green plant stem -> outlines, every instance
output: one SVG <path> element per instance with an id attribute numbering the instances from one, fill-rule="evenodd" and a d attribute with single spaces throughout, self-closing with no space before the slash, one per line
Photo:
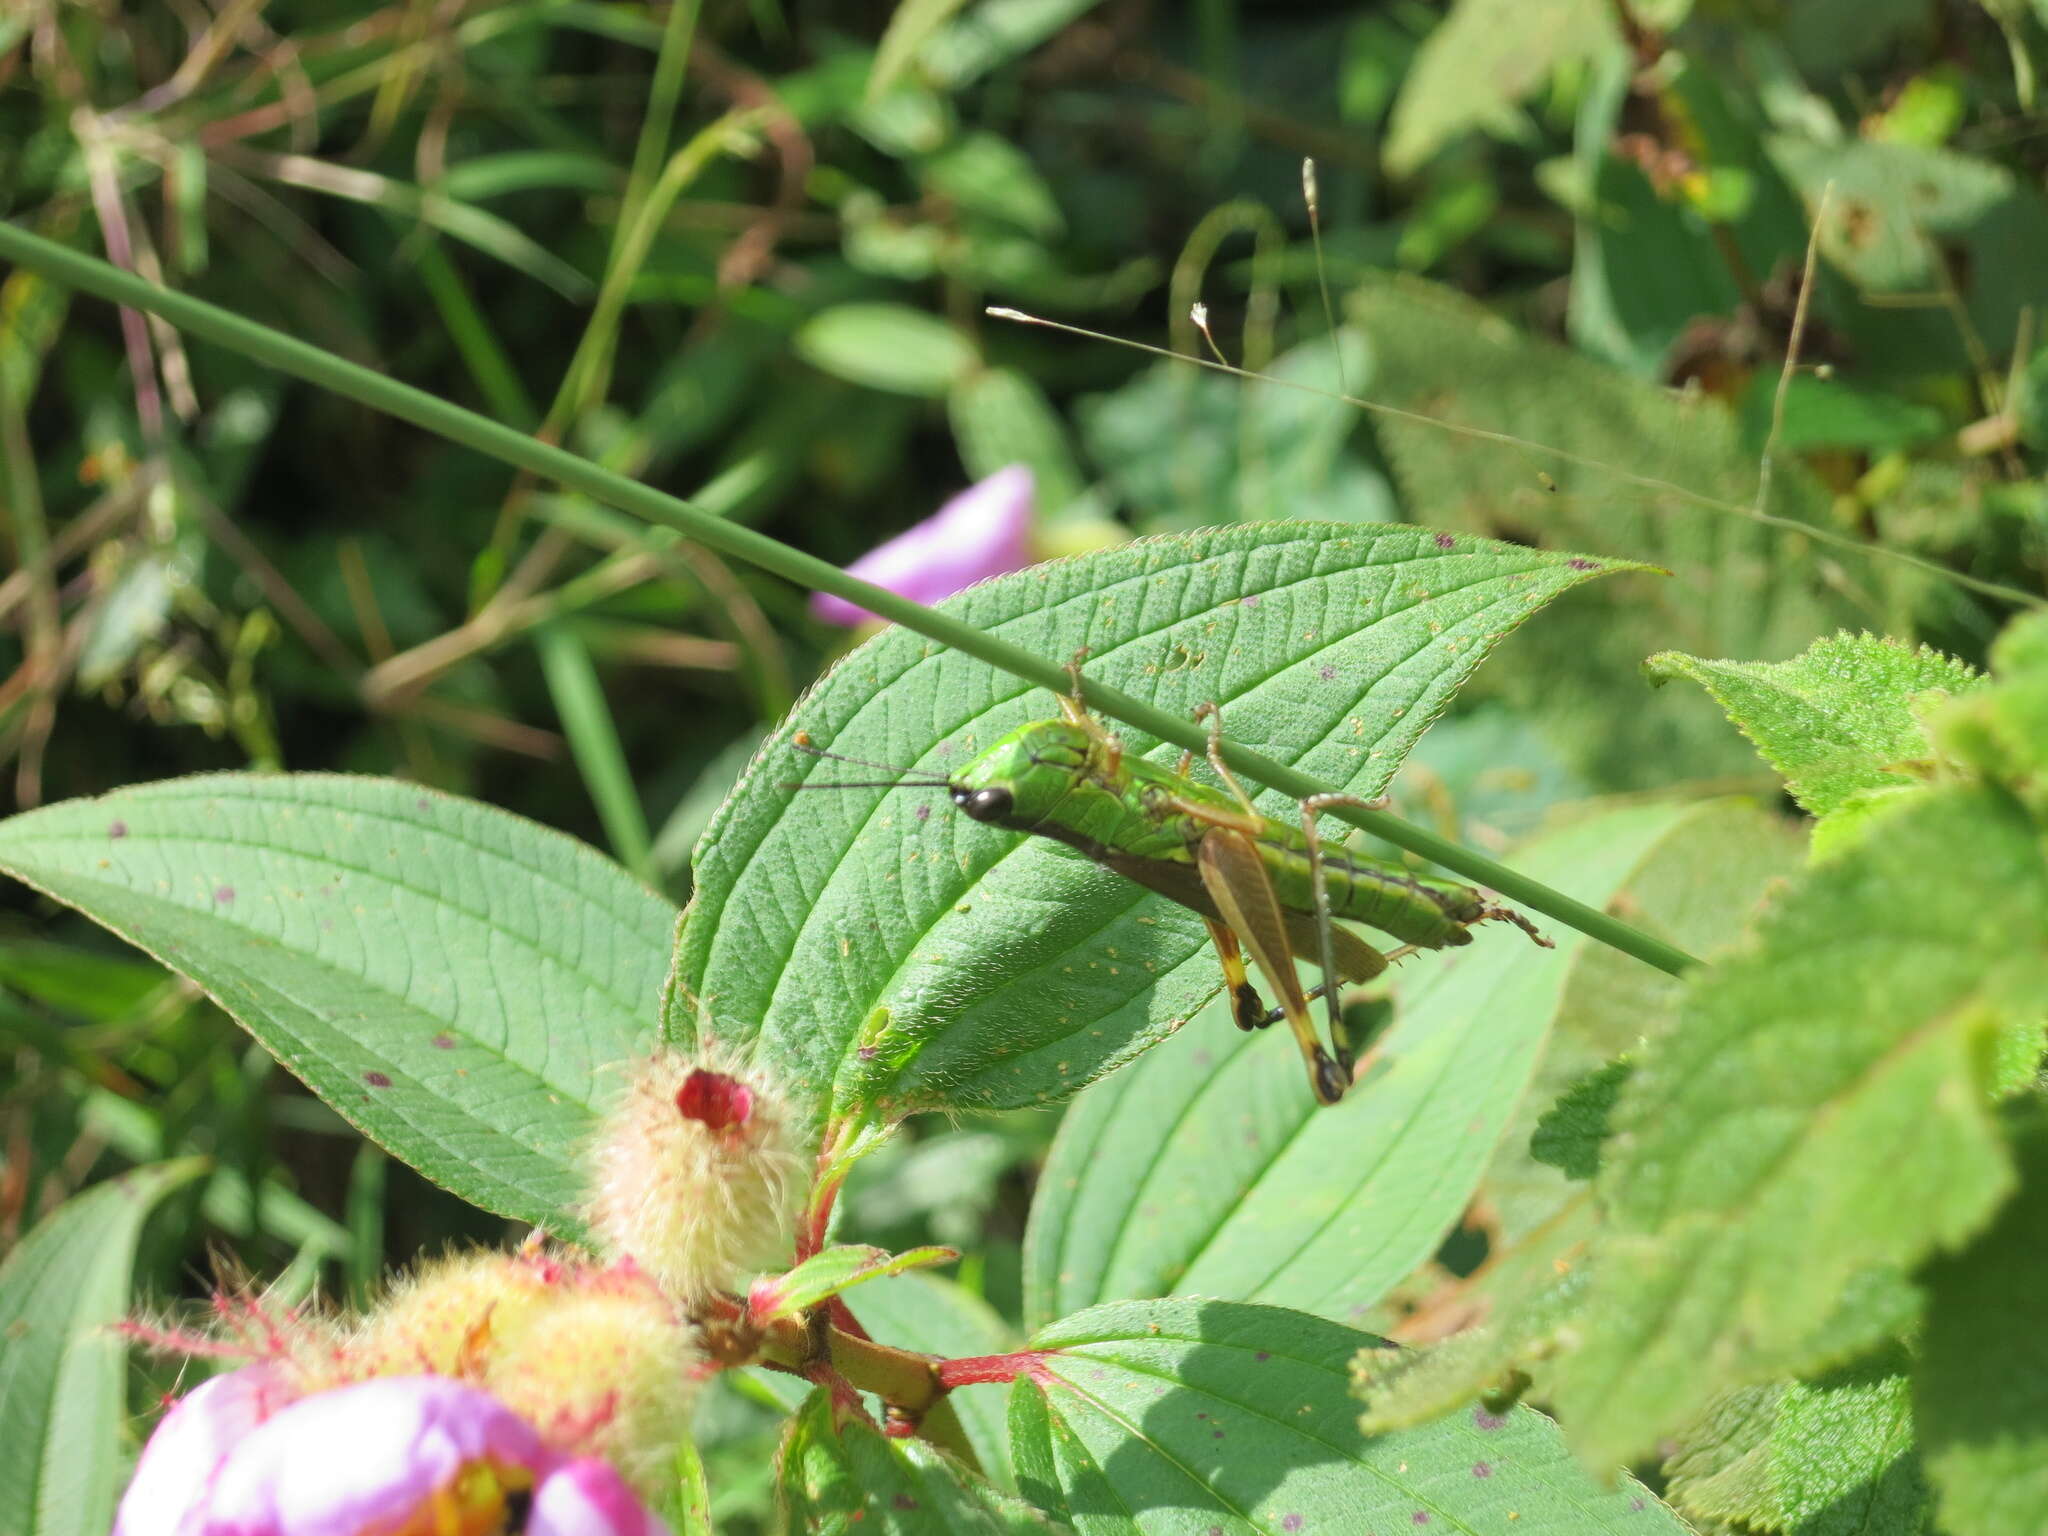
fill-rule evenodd
<path id="1" fill-rule="evenodd" d="M 1069 686 L 1063 667 L 952 617 L 872 585 L 752 529 L 712 516 L 696 506 L 280 332 L 190 296 L 159 287 L 99 260 L 0 221 L 0 258 L 103 300 L 153 313 L 194 335 L 652 522 L 672 527 L 712 549 L 747 561 L 803 587 L 825 591 L 1027 681 L 1059 693 Z M 1679 974 L 1698 962 L 1682 951 L 1512 869 L 1389 814 L 1342 806 L 1330 814 L 1670 974 Z M 1163 740 L 1201 753 L 1207 741 L 1199 725 L 1104 684 L 1090 683 L 1087 702 L 1097 711 Z M 1333 787 L 1233 742 L 1224 743 L 1223 758 L 1240 774 L 1294 798 L 1329 792 Z"/>

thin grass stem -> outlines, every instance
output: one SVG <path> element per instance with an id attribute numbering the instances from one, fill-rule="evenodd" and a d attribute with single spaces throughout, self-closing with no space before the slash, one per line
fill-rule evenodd
<path id="1" fill-rule="evenodd" d="M 1062 694 L 1071 686 L 1062 666 L 962 621 L 847 574 L 838 567 L 544 442 L 254 321 L 185 294 L 160 288 L 94 258 L 0 220 L 0 258 L 102 300 L 158 314 L 188 333 L 659 525 L 676 528 L 714 550 L 742 559 L 803 587 L 825 591 L 1040 687 Z M 1481 854 L 1385 813 L 1339 805 L 1332 814 L 1395 845 L 1670 974 L 1679 974 L 1698 962 L 1681 950 Z M 1089 684 L 1090 707 L 1161 740 L 1201 752 L 1207 739 L 1198 724 L 1104 684 Z M 1225 742 L 1222 755 L 1234 770 L 1293 799 L 1334 792 L 1334 787 L 1235 743 Z"/>

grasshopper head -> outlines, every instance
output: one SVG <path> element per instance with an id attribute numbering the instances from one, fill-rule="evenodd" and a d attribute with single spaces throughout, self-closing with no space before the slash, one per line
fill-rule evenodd
<path id="1" fill-rule="evenodd" d="M 953 803 L 973 820 L 1026 831 L 1042 822 L 1072 787 L 1075 776 L 1086 767 L 1092 741 L 1084 729 L 1064 721 L 1040 721 L 1020 727 L 991 746 L 948 782 Z"/>

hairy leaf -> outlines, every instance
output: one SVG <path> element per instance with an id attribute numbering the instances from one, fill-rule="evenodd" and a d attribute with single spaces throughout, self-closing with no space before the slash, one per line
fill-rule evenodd
<path id="1" fill-rule="evenodd" d="M 1387 1064 L 1333 1109 L 1316 1109 L 1300 1086 L 1298 1061 L 1263 1034 L 1243 1035 L 1217 1014 L 1202 1017 L 1200 1042 L 1184 1038 L 1087 1094 L 1064 1121 L 1032 1212 L 1026 1251 L 1027 1316 L 1046 1320 L 1100 1301 L 1171 1293 L 1226 1295 L 1352 1321 L 1432 1252 L 1455 1225 L 1528 1078 L 1583 938 L 1559 931 L 1556 950 L 1537 949 L 1518 933 L 1497 929 L 1451 955 L 1425 955 L 1408 962 L 1398 1020 L 1381 1051 Z M 1592 818 L 1533 844 L 1513 863 L 1595 905 L 1605 903 L 1688 810 L 1648 806 Z"/>
<path id="2" fill-rule="evenodd" d="M 1926 646 L 1915 648 L 1889 638 L 1842 633 L 1819 640 L 1799 657 L 1782 663 L 1715 661 L 1669 651 L 1652 656 L 1643 666 L 1653 679 L 1685 678 L 1702 685 L 1785 780 L 1795 799 L 1815 817 L 1826 816 L 1861 790 L 1925 782 L 1897 766 L 1927 757 L 1927 736 L 1912 706 L 1916 696 L 1932 691 L 1960 695 L 1982 688 L 1985 679 L 1973 669 Z"/>
<path id="3" fill-rule="evenodd" d="M 1771 1436 L 1786 1383 L 1740 1388 L 1719 1396 L 1691 1423 L 1675 1436 L 1676 1449 L 1666 1457 L 1662 1470 L 1667 1481 L 1666 1495 L 1677 1509 L 1696 1520 L 1726 1520 L 1764 1531 L 1782 1530 L 1785 1520 L 1783 1506 L 1771 1478 Z"/>
<path id="4" fill-rule="evenodd" d="M 1102 869 L 1061 845 L 981 826 L 953 810 L 941 789 L 905 786 L 798 792 L 791 785 L 877 778 L 877 774 L 805 755 L 787 744 L 795 730 L 833 751 L 943 778 L 1015 726 L 1054 713 L 1049 695 L 895 628 L 853 651 L 807 696 L 713 822 L 698 853 L 696 893 L 680 937 L 667 1029 L 685 1037 L 701 1027 L 773 1064 L 799 1103 L 815 1115 L 1049 1103 L 1065 1097 L 1178 1027 L 1218 986 L 1218 971 L 1197 915 Z M 951 611 L 1047 657 L 1088 647 L 1090 673 L 1175 711 L 1218 700 L 1231 736 L 1359 794 L 1375 794 L 1486 652 L 1524 616 L 1609 564 L 1403 528 L 1280 523 L 1207 530 L 1054 563 L 987 583 L 952 601 Z M 1172 763 L 1178 752 L 1132 736 L 1126 748 Z M 1283 815 L 1290 802 L 1269 792 L 1260 803 Z"/>
<path id="5" fill-rule="evenodd" d="M 1822 252 L 1862 287 L 1880 291 L 1913 289 L 1931 281 L 1938 249 L 1928 233 L 1958 231 L 1972 224 L 2013 193 L 2012 174 L 1989 162 L 1953 152 L 1911 144 L 1854 139 L 1831 145 L 1785 136 L 1772 140 L 1771 153 L 1814 206 L 1830 183 L 1833 189 L 1817 232 Z"/>
<path id="6" fill-rule="evenodd" d="M 368 1136 L 433 1180 L 489 1210 L 562 1231 L 581 1196 L 576 1156 L 611 1067 L 650 1041 L 675 910 L 590 849 L 550 830 L 477 804 L 394 781 L 334 775 L 225 775 L 180 779 L 56 805 L 0 822 L 0 869 L 74 907 L 197 982 L 289 1068 Z"/>
<path id="7" fill-rule="evenodd" d="M 1932 1498 L 1916 1452 L 1903 1349 L 1893 1347 L 1812 1381 L 1790 1383 L 1779 1400 L 1770 1438 L 1769 1464 L 1777 1501 L 1796 1536 L 1916 1536 L 1927 1526 Z"/>
<path id="8" fill-rule="evenodd" d="M 2019 1194 L 1970 1248 L 1930 1265 L 1919 1277 L 1928 1294 L 1928 1319 L 1912 1381 L 1913 1408 L 1920 1424 L 1928 1472 L 1939 1490 L 1940 1527 L 1954 1536 L 2019 1536 L 2039 1530 L 2048 1502 L 2048 1332 L 2042 1328 L 2040 1305 L 2048 1255 L 2048 1119 L 2037 1101 L 2013 1116 L 2022 1180 Z"/>
<path id="9" fill-rule="evenodd" d="M 1548 1249 L 1559 1232 L 1553 1219 L 1561 1207 L 1583 1201 L 1588 1189 L 1530 1154 L 1539 1119 L 1580 1080 L 1668 1032 L 1677 1019 L 1683 982 L 1605 946 L 1587 945 L 1578 954 L 1558 1007 L 1558 1019 L 1527 1097 L 1507 1131 L 1479 1190 L 1488 1210 L 1489 1262 L 1483 1288 L 1497 1296 L 1524 1238 Z M 1784 879 L 1806 864 L 1806 839 L 1790 820 L 1742 799 L 1712 801 L 1673 830 L 1633 875 L 1614 907 L 1634 925 L 1698 957 L 1711 958 L 1739 937 Z M 1537 1264 L 1537 1284 L 1549 1284 L 1548 1261 Z"/>
<path id="10" fill-rule="evenodd" d="M 2013 1176 L 1991 1110 L 1996 1032 L 2014 1016 L 2035 1017 L 2048 975 L 2048 872 L 2035 831 L 2011 801 L 1991 791 L 1957 786 L 1892 815 L 1881 838 L 1867 839 L 1812 874 L 1761 923 L 1754 942 L 1693 978 L 1678 1028 L 1641 1055 L 1617 1117 L 1622 1126 L 1600 1179 L 1614 1229 L 1597 1247 L 1584 1346 L 1561 1366 L 1557 1401 L 1589 1459 L 1614 1461 L 1648 1446 L 1723 1388 L 1836 1361 L 1895 1323 L 1896 1291 L 1883 1274 L 1968 1240 L 2010 1188 Z"/>
<path id="11" fill-rule="evenodd" d="M 203 1161 L 190 1159 L 132 1171 L 103 1182 L 61 1205 L 28 1233 L 0 1265 L 0 1491 L 0 1532 L 7 1536 L 101 1536 L 111 1521 L 120 1482 L 119 1447 L 124 1416 L 124 1343 L 112 1330 L 129 1310 L 131 1270 L 141 1226 L 160 1200 L 204 1171 Z"/>
<path id="12" fill-rule="evenodd" d="M 1177 1300 L 1107 1305 L 1063 1320 L 1035 1336 L 1032 1348 L 1047 1351 L 1036 1374 L 1018 1378 L 1011 1400 L 1012 1437 L 1021 1486 L 1034 1503 L 1064 1514 L 1084 1536 L 1217 1531 L 1229 1536 L 1431 1531 L 1683 1532 L 1683 1526 L 1636 1483 L 1605 1489 L 1571 1460 L 1549 1420 L 1524 1408 L 1498 1416 L 1482 1412 L 1372 1438 L 1360 1430 L 1347 1382 L 1352 1355 L 1383 1341 L 1304 1314 L 1231 1301 Z"/>
<path id="13" fill-rule="evenodd" d="M 777 1496 L 789 1530 L 821 1536 L 1048 1536 L 1065 1528 L 1019 1501 L 1000 1492 L 946 1454 L 920 1439 L 891 1440 L 857 1418 L 837 1423 L 828 1392 L 814 1391 L 792 1420 L 778 1463 Z"/>

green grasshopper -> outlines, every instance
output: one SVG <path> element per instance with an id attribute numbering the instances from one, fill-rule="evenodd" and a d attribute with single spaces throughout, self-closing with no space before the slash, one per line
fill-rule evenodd
<path id="1" fill-rule="evenodd" d="M 1352 1080 L 1353 1061 L 1338 999 L 1339 982 L 1366 982 L 1409 953 L 1468 944 L 1471 925 L 1494 918 L 1514 923 L 1547 948 L 1551 944 L 1520 913 L 1490 903 L 1476 888 L 1411 873 L 1402 866 L 1320 843 L 1315 829 L 1318 813 L 1338 804 L 1381 806 L 1350 794 L 1322 794 L 1302 800 L 1299 828 L 1261 814 L 1223 761 L 1220 710 L 1206 703 L 1194 712 L 1208 727 L 1207 759 L 1226 788 L 1220 791 L 1187 778 L 1195 753 L 1187 752 L 1174 772 L 1133 755 L 1084 708 L 1078 667 L 1069 666 L 1075 690 L 1060 697 L 1061 718 L 1025 724 L 1001 738 L 949 779 L 899 779 L 877 783 L 790 786 L 799 788 L 916 786 L 946 789 L 957 809 L 978 822 L 1062 841 L 1095 862 L 1201 914 L 1217 951 L 1239 1028 L 1252 1030 L 1285 1018 L 1302 1051 L 1314 1096 L 1323 1105 L 1338 1102 Z M 1335 924 L 1338 919 L 1366 924 L 1404 941 L 1404 947 L 1384 953 Z M 1319 993 L 1327 1002 L 1334 1059 L 1317 1037 L 1308 1002 Z M 1246 950 L 1281 1002 L 1270 1016 L 1249 979 Z M 822 751 L 799 732 L 793 744 L 810 754 L 900 774 L 902 770 Z M 1304 992 L 1295 963 L 1304 953 L 1316 959 L 1325 979 Z"/>

